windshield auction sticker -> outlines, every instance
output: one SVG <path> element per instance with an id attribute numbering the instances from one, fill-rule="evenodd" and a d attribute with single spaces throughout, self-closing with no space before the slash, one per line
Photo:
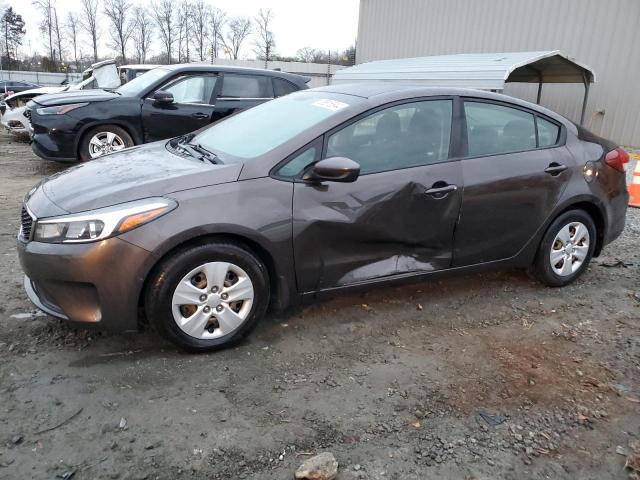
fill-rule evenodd
<path id="1" fill-rule="evenodd" d="M 333 111 L 338 111 L 348 106 L 348 104 L 335 100 L 325 99 L 321 99 L 312 103 L 312 105 L 323 108 Z"/>

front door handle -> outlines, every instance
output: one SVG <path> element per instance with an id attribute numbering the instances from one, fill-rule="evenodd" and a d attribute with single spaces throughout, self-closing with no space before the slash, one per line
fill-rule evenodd
<path id="1" fill-rule="evenodd" d="M 553 176 L 556 176 L 569 168 L 565 165 L 559 164 L 555 162 L 552 162 L 544 171 L 549 174 Z"/>
<path id="2" fill-rule="evenodd" d="M 204 113 L 198 112 L 199 113 L 194 113 L 193 112 L 192 117 L 199 119 L 203 119 L 211 117 L 209 115 Z"/>
<path id="3" fill-rule="evenodd" d="M 433 187 L 428 189 L 423 193 L 434 197 L 441 198 L 445 196 L 449 193 L 457 190 L 457 186 L 452 184 L 447 184 L 443 186 Z M 440 183 L 442 182 L 437 182 Z"/>

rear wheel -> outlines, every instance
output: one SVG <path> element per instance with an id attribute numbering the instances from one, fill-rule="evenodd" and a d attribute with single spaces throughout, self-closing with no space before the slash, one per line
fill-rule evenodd
<path id="1" fill-rule="evenodd" d="M 80 146 L 80 160 L 87 161 L 133 146 L 134 143 L 130 135 L 123 128 L 113 125 L 102 125 L 92 129 L 84 136 Z"/>
<path id="2" fill-rule="evenodd" d="M 190 247 L 172 255 L 157 268 L 145 294 L 145 308 L 151 324 L 165 337 L 185 350 L 196 352 L 209 351 L 229 346 L 244 337 L 264 314 L 268 305 L 269 293 L 268 272 L 260 259 L 247 249 L 224 241 Z"/>
<path id="3" fill-rule="evenodd" d="M 539 247 L 534 265 L 534 273 L 544 283 L 553 287 L 563 286 L 572 282 L 585 271 L 592 257 L 596 240 L 596 229 L 592 218 L 582 210 L 571 210 L 560 215 L 550 226 L 545 234 Z"/>

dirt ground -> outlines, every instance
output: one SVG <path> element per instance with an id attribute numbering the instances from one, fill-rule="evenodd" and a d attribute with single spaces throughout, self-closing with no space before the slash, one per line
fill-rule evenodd
<path id="1" fill-rule="evenodd" d="M 74 329 L 35 311 L 23 291 L 15 244 L 22 197 L 33 184 L 63 167 L 36 159 L 26 143 L 13 141 L 4 133 L 0 134 L 0 479 L 206 479 L 291 479 L 297 466 L 313 452 L 332 451 L 340 463 L 338 479 L 627 479 L 624 465 L 630 442 L 640 439 L 640 209 L 629 210 L 627 229 L 574 285 L 561 289 L 545 288 L 520 271 L 493 272 L 345 296 L 266 318 L 242 345 L 210 355 L 184 355 L 151 331 L 126 336 Z"/>

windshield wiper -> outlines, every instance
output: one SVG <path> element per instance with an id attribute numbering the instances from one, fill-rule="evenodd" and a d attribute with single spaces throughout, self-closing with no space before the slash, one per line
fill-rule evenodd
<path id="1" fill-rule="evenodd" d="M 186 140 L 190 140 L 194 137 L 185 136 L 178 142 L 177 146 L 184 151 L 193 157 L 198 158 L 202 160 L 206 160 L 211 163 L 215 164 L 219 163 L 217 155 L 207 149 L 199 144 L 190 143 Z"/>

